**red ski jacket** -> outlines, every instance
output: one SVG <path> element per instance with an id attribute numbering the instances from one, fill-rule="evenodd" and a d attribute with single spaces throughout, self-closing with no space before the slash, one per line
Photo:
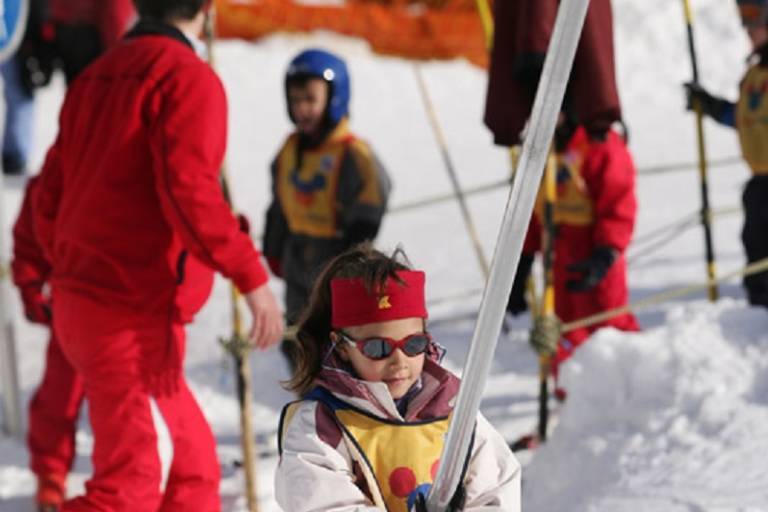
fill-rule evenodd
<path id="1" fill-rule="evenodd" d="M 50 17 L 53 22 L 68 25 L 92 25 L 98 28 L 105 48 L 109 48 L 116 43 L 129 27 L 136 17 L 132 1 L 128 0 L 50 0 Z"/>
<path id="2" fill-rule="evenodd" d="M 53 268 L 51 280 L 55 292 L 59 287 L 141 312 L 174 313 L 177 318 L 187 322 L 206 300 L 212 285 L 212 268 L 231 278 L 242 292 L 249 292 L 266 282 L 267 275 L 248 235 L 242 233 L 223 196 L 218 177 L 225 150 L 227 133 L 227 106 L 224 88 L 212 69 L 197 56 L 181 32 L 168 26 L 141 22 L 125 39 L 86 69 L 69 88 L 61 111 L 58 138 L 48 152 L 33 199 L 36 234 Z"/>

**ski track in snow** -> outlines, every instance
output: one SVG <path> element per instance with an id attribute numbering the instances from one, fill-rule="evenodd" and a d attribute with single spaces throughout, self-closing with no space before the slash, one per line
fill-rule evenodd
<path id="1" fill-rule="evenodd" d="M 702 292 L 691 299 L 652 307 L 638 315 L 645 331 L 629 335 L 606 329 L 585 346 L 563 370 L 570 398 L 559 410 L 557 426 L 548 443 L 533 454 L 523 453 L 525 511 L 619 512 L 767 512 L 768 506 L 768 317 L 763 310 L 748 309 L 737 281 L 722 286 L 723 301 L 710 306 Z M 269 192 L 268 164 L 290 128 L 283 101 L 282 74 L 291 56 L 308 45 L 321 45 L 339 52 L 349 61 L 353 82 L 352 127 L 371 143 L 395 179 L 391 206 L 450 192 L 450 184 L 419 96 L 413 68 L 421 66 L 464 188 L 505 179 L 509 171 L 506 151 L 492 146 L 490 135 L 481 124 L 486 75 L 463 61 L 420 63 L 373 55 L 364 42 L 320 32 L 312 35 L 278 35 L 257 43 L 223 42 L 215 50 L 231 105 L 228 162 L 236 204 L 250 217 L 253 226 L 261 226 Z M 691 77 L 680 2 L 615 0 L 618 79 L 637 167 L 696 161 L 693 117 L 683 111 L 682 83 Z M 460 374 L 474 325 L 472 320 L 445 322 L 472 313 L 479 304 L 482 279 L 456 204 L 447 203 L 427 208 L 387 216 L 377 245 L 385 249 L 403 245 L 415 265 L 428 271 L 428 299 L 461 296 L 430 308 L 434 334 L 449 349 L 446 365 Z M 233 465 L 240 455 L 233 365 L 218 346 L 217 337 L 230 333 L 228 284 L 218 278 L 210 301 L 189 329 L 186 375 L 217 437 L 223 476 L 221 490 L 224 511 L 245 511 L 242 473 Z M 532 430 L 537 419 L 537 360 L 527 345 L 527 317 L 511 320 L 512 332 L 501 339 L 481 407 L 486 416 L 510 440 Z M 704 0 L 693 2 L 702 82 L 716 93 L 734 97 L 748 47 L 732 1 Z M 252 356 L 255 395 L 254 420 L 258 445 L 266 455 L 258 460 L 258 491 L 263 512 L 277 511 L 272 480 L 276 464 L 274 431 L 281 406 L 293 398 L 277 384 L 288 375 L 280 354 L 275 350 Z M 632 299 L 704 279 L 702 232 L 694 226 L 629 267 Z M 639 214 L 636 233 L 639 237 L 696 211 L 699 206 L 698 176 L 691 171 L 638 177 Z M 13 512 L 33 511 L 34 481 L 22 441 L 0 438 L 0 511 Z M 12 297 L 24 407 L 41 375 L 46 331 L 25 322 L 16 296 Z M 33 167 L 39 166 L 57 128 L 55 118 L 64 92 L 61 78 L 39 94 Z M 492 255 L 507 191 L 502 189 L 468 199 L 487 257 Z M 716 218 L 713 235 L 721 274 L 744 264 L 739 237 L 741 213 Z M 739 205 L 741 188 L 749 173 L 743 164 L 710 170 L 711 204 L 716 209 Z M 79 493 L 90 471 L 91 436 L 85 413 L 78 434 L 78 456 L 68 490 Z M 720 158 L 739 154 L 735 133 L 706 122 L 709 157 Z M 23 183 L 6 179 L 4 230 L 17 213 Z"/>

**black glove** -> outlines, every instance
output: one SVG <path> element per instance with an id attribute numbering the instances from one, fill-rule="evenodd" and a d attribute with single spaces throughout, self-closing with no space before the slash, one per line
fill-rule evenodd
<path id="1" fill-rule="evenodd" d="M 578 292 L 582 292 L 590 290 L 596 286 L 605 276 L 608 271 L 617 258 L 619 252 L 609 246 L 603 246 L 595 248 L 587 259 L 570 264 L 565 268 L 569 271 L 583 274 L 581 278 L 577 280 L 567 280 L 566 287 L 569 291 Z"/>
<path id="2" fill-rule="evenodd" d="M 466 491 L 463 484 L 460 484 L 446 510 L 446 512 L 458 512 L 464 509 L 466 498 Z M 426 496 L 420 492 L 419 492 L 414 503 L 409 510 L 409 512 L 427 512 L 426 500 Z"/>
<path id="3" fill-rule="evenodd" d="M 534 255 L 522 253 L 520 259 L 514 282 L 512 287 L 507 306 L 507 311 L 514 316 L 516 316 L 528 310 L 528 304 L 525 295 L 527 283 L 531 273 L 531 270 L 534 259 Z"/>
<path id="4" fill-rule="evenodd" d="M 718 121 L 722 119 L 725 113 L 732 105 L 732 103 L 722 98 L 714 96 L 707 91 L 697 82 L 689 82 L 684 84 L 686 92 L 686 109 L 690 111 L 694 110 L 694 101 L 698 101 L 703 113 Z"/>
<path id="5" fill-rule="evenodd" d="M 414 503 L 409 512 L 428 512 L 427 509 L 425 496 L 423 494 L 419 493 Z"/>

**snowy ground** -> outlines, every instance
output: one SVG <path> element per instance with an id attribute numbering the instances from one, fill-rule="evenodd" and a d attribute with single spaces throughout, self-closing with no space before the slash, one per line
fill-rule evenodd
<path id="1" fill-rule="evenodd" d="M 655 306 L 638 315 L 645 331 L 633 336 L 606 330 L 581 350 L 564 371 L 570 394 L 549 444 L 524 459 L 524 508 L 533 511 L 768 512 L 768 314 L 746 306 L 740 286 L 734 282 L 720 288 L 725 299 L 712 306 L 700 294 L 684 301 Z M 372 144 L 394 177 L 393 206 L 451 191 L 417 88 L 413 62 L 373 55 L 364 43 L 326 34 L 307 36 L 277 36 L 255 44 L 228 42 L 218 46 L 217 55 L 232 107 L 228 162 L 237 204 L 260 227 L 268 196 L 268 163 L 289 129 L 282 94 L 282 74 L 291 55 L 309 45 L 323 45 L 347 57 L 353 78 L 352 127 Z M 683 112 L 682 82 L 691 77 L 680 2 L 618 0 L 614 2 L 620 86 L 635 159 L 641 171 L 657 165 L 694 161 L 696 153 L 692 116 Z M 482 279 L 455 203 L 389 215 L 378 243 L 383 249 L 402 244 L 416 266 L 427 270 L 434 333 L 449 348 L 448 367 L 461 371 L 473 328 L 472 320 L 448 322 L 477 308 Z M 640 209 L 635 242 L 630 249 L 632 299 L 703 280 L 702 235 L 696 227 L 680 232 L 666 231 L 669 242 L 654 248 L 654 232 L 694 213 L 699 203 L 697 172 L 692 170 L 639 177 L 638 186 Z M 219 280 L 209 303 L 190 328 L 187 376 L 217 436 L 223 469 L 222 498 L 224 511 L 243 511 L 242 475 L 231 464 L 239 456 L 237 408 L 233 388 L 233 369 L 215 341 L 229 332 L 227 284 Z M 464 188 L 505 179 L 509 170 L 506 152 L 493 146 L 481 122 L 486 75 L 462 61 L 421 64 Z M 481 408 L 498 429 L 511 440 L 533 428 L 536 414 L 536 360 L 526 344 L 527 319 L 514 319 L 512 332 L 501 340 Z M 734 97 L 748 47 L 732 2 L 720 0 L 694 0 L 702 80 L 716 92 Z M 274 350 L 252 358 L 256 395 L 255 423 L 260 444 L 272 446 L 279 409 L 290 397 L 277 383 L 287 376 L 280 355 Z M 31 511 L 34 483 L 21 440 L 0 439 L 0 511 Z M 12 303 L 24 405 L 40 379 L 46 332 L 24 322 L 16 297 Z M 492 254 L 507 190 L 473 196 L 469 203 L 488 257 Z M 717 217 L 714 230 L 719 269 L 723 273 L 744 265 L 739 236 L 741 213 Z M 711 199 L 714 209 L 736 207 L 748 172 L 741 163 L 711 169 Z M 40 94 L 34 164 L 39 164 L 56 130 L 55 119 L 64 89 L 61 80 Z M 78 437 L 78 457 L 69 490 L 79 492 L 89 473 L 90 431 L 84 418 Z M 279 510 L 273 499 L 272 478 L 277 460 L 269 451 L 259 461 L 259 494 L 264 512 Z M 735 134 L 707 123 L 709 157 L 720 158 L 739 154 Z M 18 209 L 23 183 L 5 180 L 5 230 Z"/>

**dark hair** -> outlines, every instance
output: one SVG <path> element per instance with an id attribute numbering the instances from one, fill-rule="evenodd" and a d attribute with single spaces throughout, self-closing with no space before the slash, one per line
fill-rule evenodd
<path id="1" fill-rule="evenodd" d="M 209 0 L 132 0 L 141 18 L 150 18 L 160 20 L 184 19 L 186 20 L 193 19 L 200 11 Z"/>
<path id="2" fill-rule="evenodd" d="M 295 360 L 296 368 L 291 379 L 284 384 L 287 389 L 302 394 L 308 391 L 321 370 L 323 361 L 331 348 L 330 335 L 332 331 L 331 320 L 331 281 L 335 278 L 362 278 L 367 290 L 372 293 L 386 282 L 389 277 L 403 283 L 396 272 L 400 270 L 410 270 L 410 264 L 403 250 L 398 247 L 390 257 L 373 248 L 369 241 L 354 247 L 339 255 L 327 263 L 315 281 L 310 296 L 309 303 L 300 316 L 298 324 Z"/>

